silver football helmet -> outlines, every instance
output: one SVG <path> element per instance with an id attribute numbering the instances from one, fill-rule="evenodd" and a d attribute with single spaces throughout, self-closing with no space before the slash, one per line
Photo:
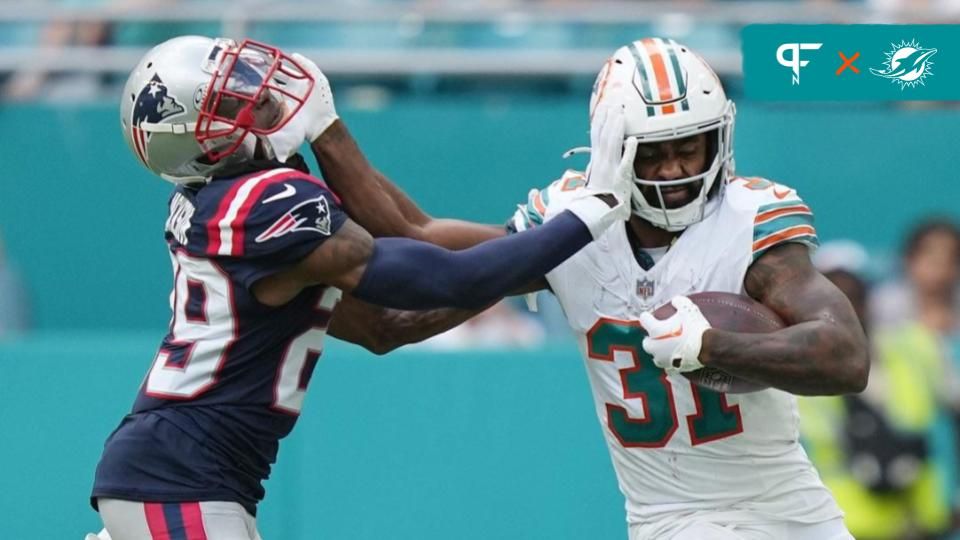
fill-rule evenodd
<path id="1" fill-rule="evenodd" d="M 146 167 L 168 181 L 180 184 L 207 181 L 219 168 L 252 159 L 258 142 L 270 158 L 272 153 L 266 136 L 281 129 L 299 110 L 313 88 L 314 78 L 292 59 L 274 47 L 247 40 L 239 43 L 223 38 L 214 39 L 198 36 L 185 36 L 169 40 L 155 47 L 144 56 L 128 78 L 121 99 L 121 126 L 128 146 Z"/>

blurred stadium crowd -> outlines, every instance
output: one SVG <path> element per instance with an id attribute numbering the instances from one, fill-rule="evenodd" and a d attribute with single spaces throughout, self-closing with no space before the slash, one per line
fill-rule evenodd
<path id="1" fill-rule="evenodd" d="M 751 22 L 807 23 L 940 23 L 960 21 L 960 3 L 952 0 L 692 0 L 684 2 L 629 0 L 472 0 L 460 2 L 445 0 L 338 0 L 324 3 L 321 9 L 308 2 L 141 0 L 50 0 L 29 2 L 0 0 L 0 88 L 4 100 L 79 101 L 111 97 L 125 77 L 125 70 L 149 46 L 173 36 L 187 34 L 244 36 L 307 53 L 342 85 L 374 83 L 393 92 L 425 92 L 529 88 L 537 91 L 578 92 L 593 82 L 596 66 L 611 50 L 642 35 L 667 35 L 699 50 L 728 84 L 728 93 L 737 98 L 740 72 L 739 30 Z"/>
<path id="2" fill-rule="evenodd" d="M 960 278 L 960 230 L 951 220 L 938 218 L 922 222 L 906 233 L 896 273 L 878 272 L 868 253 L 854 241 L 836 241 L 823 244 L 813 258 L 819 269 L 851 298 L 872 343 L 872 367 L 867 391 L 857 396 L 801 398 L 801 431 L 805 448 L 846 514 L 847 525 L 857 539 L 942 538 L 957 530 L 957 500 L 960 430 Z"/>
<path id="3" fill-rule="evenodd" d="M 564 0 L 441 1 L 345 1 L 326 3 L 321 13 L 313 13 L 308 2 L 272 4 L 244 1 L 229 4 L 164 0 L 64 0 L 29 3 L 0 1 L 0 93 L 4 102 L 112 100 L 128 69 L 146 46 L 180 34 L 243 35 L 307 52 L 330 72 L 337 87 L 377 86 L 390 92 L 441 92 L 485 91 L 584 92 L 604 54 L 642 34 L 672 35 L 703 51 L 737 99 L 739 86 L 739 29 L 750 22 L 960 22 L 960 3 L 955 0 L 785 0 L 770 2 L 697 1 L 670 6 L 661 2 L 596 2 Z M 868 390 L 859 396 L 802 399 L 801 428 L 807 450 L 845 511 L 851 532 L 859 539 L 943 538 L 960 529 L 960 229 L 950 218 L 935 218 L 904 232 L 899 260 L 885 267 L 854 241 L 829 241 L 815 254 L 815 262 L 852 300 L 873 343 L 873 365 Z M 536 347 L 566 330 L 556 304 L 544 301 L 538 318 L 527 314 L 517 298 L 426 344 L 435 348 Z M 25 286 L 13 261 L 6 260 L 0 238 L 0 338 L 30 329 L 30 309 Z M 475 54 L 473 63 L 460 69 L 448 54 L 452 49 Z"/>

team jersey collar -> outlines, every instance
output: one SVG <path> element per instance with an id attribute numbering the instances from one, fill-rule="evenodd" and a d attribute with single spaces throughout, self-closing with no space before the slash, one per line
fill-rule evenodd
<path id="1" fill-rule="evenodd" d="M 231 179 L 262 171 L 270 170 L 280 168 L 292 168 L 306 174 L 310 174 L 309 168 L 305 160 L 301 154 L 298 153 L 291 156 L 284 162 L 274 159 L 267 159 L 251 160 L 236 164 L 229 165 L 219 169 L 211 179 L 213 181 L 224 179 Z"/>

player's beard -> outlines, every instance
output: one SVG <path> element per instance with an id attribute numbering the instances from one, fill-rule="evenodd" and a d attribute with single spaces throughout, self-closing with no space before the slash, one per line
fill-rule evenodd
<path id="1" fill-rule="evenodd" d="M 679 208 L 691 203 L 696 199 L 703 185 L 702 179 L 698 181 L 674 186 L 659 186 L 666 210 Z M 640 187 L 641 192 L 649 205 L 655 208 L 662 208 L 657 192 L 657 187 L 653 186 L 645 185 Z"/>

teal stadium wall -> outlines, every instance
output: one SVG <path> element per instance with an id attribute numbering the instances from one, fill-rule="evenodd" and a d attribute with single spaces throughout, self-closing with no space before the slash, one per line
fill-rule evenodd
<path id="1" fill-rule="evenodd" d="M 316 369 L 302 422 L 284 445 L 260 515 L 262 532 L 268 539 L 491 538 L 568 539 L 625 537 L 622 505 L 577 354 L 570 343 L 557 343 L 542 351 L 439 354 L 410 349 L 382 359 L 334 341 Z M 161 239 L 168 185 L 143 172 L 121 140 L 113 106 L 49 107 L 5 107 L 1 109 L 0 223 L 10 256 L 28 278 L 38 332 L 0 345 L 0 510 L 5 538 L 75 539 L 98 525 L 86 499 L 102 442 L 128 408 L 168 320 L 169 263 Z M 737 154 L 740 173 L 767 176 L 796 187 L 815 210 L 821 238 L 852 237 L 877 250 L 895 250 L 905 226 L 931 211 L 958 216 L 955 159 L 960 112 L 841 107 L 789 109 L 743 105 L 738 119 Z M 564 148 L 587 143 L 583 103 L 560 99 L 400 101 L 374 112 L 343 107 L 341 112 L 374 162 L 434 214 L 500 223 L 530 187 L 548 183 L 570 164 L 559 159 Z"/>
<path id="2" fill-rule="evenodd" d="M 38 329 L 137 329 L 161 327 L 168 319 L 169 262 L 161 235 L 170 185 L 145 172 L 122 141 L 115 108 L 107 106 L 47 108 L 7 107 L 0 109 L 0 129 L 4 135 L 0 151 L 0 223 L 11 257 L 28 278 Z M 960 110 L 899 111 L 886 108 L 858 109 L 847 106 L 817 110 L 806 106 L 789 109 L 742 106 L 735 135 L 738 170 L 741 174 L 766 176 L 797 188 L 814 210 L 821 239 L 851 237 L 877 249 L 895 249 L 904 228 L 918 217 L 934 211 L 959 215 L 960 181 L 956 173 L 956 141 L 960 139 Z M 583 166 L 585 157 L 563 161 L 559 155 L 569 147 L 589 143 L 583 103 L 562 99 L 491 101 L 399 101 L 378 112 L 343 109 L 342 114 L 373 161 L 434 215 L 502 223 L 516 203 L 525 201 L 527 189 L 547 184 L 569 166 Z"/>
<path id="3" fill-rule="evenodd" d="M 303 415 L 292 435 L 283 441 L 274 475 L 266 484 L 268 496 L 258 515 L 260 530 L 266 540 L 379 540 L 385 538 L 428 540 L 547 539 L 624 538 L 623 504 L 594 413 L 588 385 L 573 344 L 532 352 L 438 354 L 409 350 L 378 358 L 355 347 L 332 342 L 314 372 Z M 99 530 L 98 516 L 87 504 L 92 476 L 104 440 L 127 411 L 159 340 L 154 333 L 40 335 L 0 347 L 0 458 L 4 464 L 0 485 L 0 508 L 5 539 L 80 540 L 85 530 Z"/>

